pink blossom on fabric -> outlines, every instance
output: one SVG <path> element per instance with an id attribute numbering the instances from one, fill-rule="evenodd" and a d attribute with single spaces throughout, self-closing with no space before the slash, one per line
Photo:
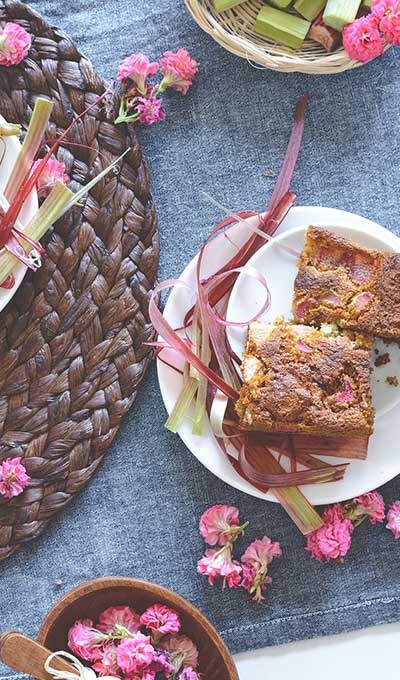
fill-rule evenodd
<path id="1" fill-rule="evenodd" d="M 326 524 L 335 522 L 336 521 L 345 519 L 344 508 L 340 503 L 336 503 L 335 505 L 329 506 L 325 508 L 322 514 L 322 518 Z"/>
<path id="2" fill-rule="evenodd" d="M 117 645 L 112 642 L 107 642 L 100 650 L 100 659 L 93 664 L 93 668 L 99 676 L 108 676 L 121 677 L 121 671 L 118 665 L 117 658 Z"/>
<path id="3" fill-rule="evenodd" d="M 187 668 L 196 669 L 198 664 L 198 650 L 195 644 L 185 635 L 169 636 L 160 643 L 159 647 L 167 652 L 169 660 L 178 671 L 181 668 Z"/>
<path id="4" fill-rule="evenodd" d="M 63 162 L 61 162 L 54 158 L 50 158 L 47 162 L 36 183 L 39 196 L 43 198 L 47 196 L 57 181 L 66 183 L 69 181 L 69 177 L 65 172 L 65 166 Z M 32 164 L 32 174 L 42 161 L 39 159 Z"/>
<path id="5" fill-rule="evenodd" d="M 282 555 L 282 551 L 278 542 L 271 541 L 268 536 L 264 536 L 263 539 L 256 540 L 249 545 L 242 557 L 242 563 L 251 565 L 256 569 L 263 568 L 272 562 L 273 559 Z"/>
<path id="6" fill-rule="evenodd" d="M 31 45 L 31 38 L 28 32 L 20 26 L 12 22 L 8 22 L 0 31 L 0 65 L 9 66 L 18 64 L 24 59 L 28 52 Z"/>
<path id="7" fill-rule="evenodd" d="M 210 549 L 206 550 L 205 555 L 198 561 L 197 568 L 198 574 L 207 575 L 210 586 L 214 584 L 215 579 L 223 579 L 223 589 L 227 584 L 229 588 L 235 588 L 239 587 L 240 583 L 242 568 L 238 562 L 232 559 L 232 544 L 228 544 L 220 549 Z"/>
<path id="8" fill-rule="evenodd" d="M 212 546 L 218 544 L 222 546 L 227 544 L 230 540 L 232 535 L 232 529 L 235 530 L 239 525 L 239 510 L 235 507 L 227 505 L 214 505 L 203 513 L 200 519 L 199 526 L 200 533 L 206 543 Z"/>
<path id="9" fill-rule="evenodd" d="M 347 553 L 351 545 L 351 534 L 353 530 L 353 525 L 351 521 L 347 519 L 334 518 L 332 522 L 326 523 L 323 526 L 307 535 L 307 541 L 306 550 L 310 552 L 312 557 L 322 562 L 324 558 L 328 561 L 332 559 L 341 560 Z"/>
<path id="10" fill-rule="evenodd" d="M 372 525 L 376 524 L 378 522 L 382 522 L 385 518 L 385 504 L 382 496 L 378 491 L 373 491 L 365 494 L 354 499 L 353 502 L 354 509 L 351 515 L 351 519 L 357 519 L 366 514 L 369 518 Z"/>
<path id="11" fill-rule="evenodd" d="M 196 61 L 190 57 L 190 54 L 184 49 L 180 48 L 176 53 L 169 51 L 165 52 L 163 57 L 160 61 L 161 67 L 161 71 L 164 77 L 161 86 L 162 89 L 171 88 L 180 92 L 186 94 L 194 79 L 198 71 L 198 65 Z"/>
<path id="12" fill-rule="evenodd" d="M 123 638 L 117 648 L 117 661 L 124 674 L 129 675 L 142 672 L 149 667 L 156 657 L 155 651 L 150 641 L 150 637 L 139 632 L 132 638 Z"/>
<path id="13" fill-rule="evenodd" d="M 249 593 L 254 595 L 254 600 L 259 603 L 264 599 L 262 593 L 265 590 L 266 584 L 271 583 L 272 579 L 267 574 L 268 570 L 268 566 L 274 558 L 280 557 L 282 553 L 279 543 L 271 541 L 268 536 L 264 536 L 262 540 L 258 539 L 249 545 L 241 559 L 243 566 L 243 576 L 241 584 Z"/>
<path id="14" fill-rule="evenodd" d="M 0 464 L 0 495 L 2 495 L 6 498 L 11 498 L 17 496 L 22 493 L 24 489 L 29 483 L 30 479 L 23 464 L 21 464 L 21 457 L 17 457 L 15 458 L 8 458 Z"/>
<path id="15" fill-rule="evenodd" d="M 140 616 L 131 607 L 122 605 L 108 608 L 99 615 L 99 620 L 98 629 L 107 634 L 116 634 L 120 632 L 118 627 L 123 627 L 131 633 L 135 633 L 139 631 L 140 627 Z"/>
<path id="16" fill-rule="evenodd" d="M 147 609 L 140 617 L 140 623 L 147 628 L 157 632 L 161 634 L 176 633 L 180 630 L 181 624 L 178 613 L 164 605 L 160 604 L 155 604 Z"/>
<path id="17" fill-rule="evenodd" d="M 137 110 L 140 114 L 137 119 L 140 123 L 151 125 L 154 123 L 163 121 L 165 118 L 165 113 L 162 107 L 163 102 L 162 99 L 156 98 L 151 98 L 139 97 L 138 99 Z"/>
<path id="18" fill-rule="evenodd" d="M 69 629 L 68 636 L 68 644 L 72 652 L 83 659 L 89 661 L 97 660 L 101 658 L 101 652 L 100 647 L 104 640 L 104 635 L 98 630 L 94 628 L 93 621 L 89 619 L 80 619 L 75 622 L 73 626 Z"/>
<path id="19" fill-rule="evenodd" d="M 375 17 L 370 15 L 357 19 L 351 24 L 346 25 L 343 30 L 343 45 L 349 56 L 353 60 L 365 63 L 383 54 L 384 48 L 384 44 L 378 28 L 378 23 Z"/>
<path id="20" fill-rule="evenodd" d="M 386 527 L 391 531 L 396 539 L 400 539 L 400 501 L 396 501 L 390 505 L 389 510 L 387 514 L 387 523 Z"/>
<path id="21" fill-rule="evenodd" d="M 156 74 L 159 70 L 159 66 L 158 62 L 150 62 L 147 56 L 139 52 L 128 57 L 119 65 L 118 72 L 118 80 L 122 80 L 128 78 L 135 82 L 140 93 L 144 94 L 146 91 L 146 79 Z"/>

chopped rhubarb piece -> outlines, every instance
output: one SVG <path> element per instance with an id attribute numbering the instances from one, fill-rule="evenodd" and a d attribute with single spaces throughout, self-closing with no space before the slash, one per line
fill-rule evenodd
<path id="1" fill-rule="evenodd" d="M 351 384 L 349 380 L 345 379 L 344 380 L 344 391 L 340 392 L 335 395 L 335 401 L 336 401 L 343 404 L 348 403 L 352 401 L 354 397 L 354 391 Z"/>
<path id="2" fill-rule="evenodd" d="M 313 351 L 313 349 L 300 339 L 299 339 L 297 343 L 297 346 L 300 352 L 301 351 L 307 353 L 312 353 Z"/>
<path id="3" fill-rule="evenodd" d="M 313 23 L 310 29 L 308 37 L 322 45 L 327 52 L 333 52 L 341 45 L 341 33 L 326 25 L 323 20 L 323 14 L 321 14 Z"/>
<path id="4" fill-rule="evenodd" d="M 354 306 L 355 310 L 359 312 L 367 306 L 373 298 L 373 294 L 368 292 L 364 292 L 359 294 L 354 297 L 352 302 Z"/>
<path id="5" fill-rule="evenodd" d="M 309 309 L 314 305 L 317 304 L 317 300 L 313 298 L 312 298 L 299 303 L 298 304 L 296 308 L 296 316 L 299 321 L 303 320 L 305 312 Z"/>
<path id="6" fill-rule="evenodd" d="M 357 283 L 364 283 L 369 282 L 373 274 L 374 268 L 373 264 L 368 262 L 362 261 L 356 259 L 353 263 L 349 265 L 349 274 L 353 281 Z"/>
<path id="7" fill-rule="evenodd" d="M 330 294 L 326 295 L 322 301 L 324 304 L 328 303 L 333 305 L 336 306 L 340 304 L 341 302 L 340 297 L 334 293 L 328 293 Z"/>
<path id="8" fill-rule="evenodd" d="M 2 282 L 0 287 L 4 288 L 5 289 L 11 289 L 14 287 L 15 283 L 15 279 L 13 274 L 11 273 L 12 274 L 8 275 L 6 279 Z"/>

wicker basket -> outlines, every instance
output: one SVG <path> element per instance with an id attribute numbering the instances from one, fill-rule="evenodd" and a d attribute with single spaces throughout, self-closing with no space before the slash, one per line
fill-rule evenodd
<path id="1" fill-rule="evenodd" d="M 300 50 L 295 50 L 282 46 L 253 32 L 252 27 L 259 11 L 263 4 L 262 0 L 250 0 L 230 10 L 220 13 L 215 12 L 212 0 L 185 0 L 186 5 L 192 16 L 201 28 L 209 34 L 221 45 L 231 52 L 263 67 L 278 71 L 289 72 L 301 72 L 311 74 L 329 74 L 341 72 L 361 66 L 360 62 L 350 60 L 346 52 L 341 48 L 329 55 L 318 43 L 307 39 Z"/>

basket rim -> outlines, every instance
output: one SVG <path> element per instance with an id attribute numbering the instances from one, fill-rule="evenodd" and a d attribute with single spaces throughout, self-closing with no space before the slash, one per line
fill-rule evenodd
<path id="1" fill-rule="evenodd" d="M 247 37 L 234 34 L 225 27 L 223 21 L 223 13 L 221 13 L 221 21 L 218 21 L 214 14 L 210 12 L 204 0 L 184 0 L 187 9 L 197 24 L 219 44 L 229 52 L 246 59 L 250 63 L 254 63 L 258 66 L 273 70 L 288 72 L 299 72 L 316 75 L 333 74 L 364 66 L 362 62 L 351 60 L 343 48 L 339 48 L 335 52 L 318 55 L 312 58 L 304 58 L 296 51 L 279 54 L 272 53 L 268 48 L 268 43 L 263 47 L 254 43 Z M 385 45 L 385 51 L 391 46 Z"/>

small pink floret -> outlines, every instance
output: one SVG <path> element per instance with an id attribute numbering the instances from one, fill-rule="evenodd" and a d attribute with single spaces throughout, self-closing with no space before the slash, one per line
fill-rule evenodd
<path id="1" fill-rule="evenodd" d="M 118 634 L 118 626 L 121 626 L 125 628 L 131 633 L 136 633 L 140 628 L 140 617 L 131 607 L 122 605 L 120 606 L 110 607 L 102 612 L 99 617 L 98 629 L 107 634 Z"/>
<path id="2" fill-rule="evenodd" d="M 149 667 L 156 657 L 155 651 L 150 641 L 150 637 L 137 632 L 133 638 L 126 638 L 122 639 L 117 648 L 117 658 L 118 664 L 124 674 L 129 675 L 142 672 Z"/>
<path id="3" fill-rule="evenodd" d="M 8 458 L 0 464 L 0 495 L 2 495 L 6 498 L 11 498 L 20 495 L 27 486 L 28 486 L 30 479 L 23 464 L 21 464 L 21 457 L 14 458 Z"/>
<path id="4" fill-rule="evenodd" d="M 50 192 L 57 181 L 68 183 L 69 179 L 68 175 L 65 172 L 65 166 L 63 162 L 61 162 L 54 158 L 50 158 L 47 162 L 36 183 L 38 193 L 41 198 L 45 198 Z M 32 164 L 32 174 L 42 161 L 39 159 Z"/>
<path id="5" fill-rule="evenodd" d="M 97 660 L 101 658 L 101 651 L 100 647 L 104 640 L 104 635 L 94 627 L 93 621 L 89 619 L 80 619 L 75 622 L 73 626 L 69 629 L 68 636 L 68 644 L 72 652 L 84 660 L 91 661 Z"/>
<path id="6" fill-rule="evenodd" d="M 386 527 L 391 531 L 396 539 L 400 539 L 400 501 L 396 501 L 390 505 L 389 510 L 387 514 L 387 523 Z"/>
<path id="7" fill-rule="evenodd" d="M 143 124 L 151 125 L 154 123 L 163 121 L 165 118 L 165 113 L 162 107 L 163 101 L 159 98 L 149 98 L 139 97 L 138 100 L 137 111 L 141 113 L 138 118 L 138 121 Z"/>
<path id="8" fill-rule="evenodd" d="M 31 45 L 31 38 L 25 29 L 14 23 L 10 22 L 5 24 L 4 28 L 0 30 L 0 65 L 9 66 L 18 64 L 24 59 L 28 52 Z"/>
<path id="9" fill-rule="evenodd" d="M 200 533 L 206 543 L 212 546 L 217 544 L 224 545 L 230 541 L 232 532 L 231 530 L 239 526 L 239 510 L 235 507 L 221 504 L 213 506 L 204 512 L 200 519 L 199 526 Z"/>
<path id="10" fill-rule="evenodd" d="M 140 617 L 140 623 L 147 628 L 156 631 L 161 634 L 176 633 L 180 630 L 181 625 L 178 613 L 164 605 L 160 604 L 155 604 L 147 609 Z"/>
<path id="11" fill-rule="evenodd" d="M 93 664 L 93 668 L 100 677 L 105 676 L 121 677 L 121 671 L 117 662 L 117 645 L 112 642 L 106 642 L 100 651 L 100 659 Z"/>
<path id="12" fill-rule="evenodd" d="M 169 661 L 173 664 L 175 660 L 182 659 L 180 667 L 187 668 L 196 669 L 198 664 L 198 650 L 195 644 L 185 635 L 171 636 L 162 641 L 159 645 L 160 649 L 165 650 L 168 654 Z"/>
<path id="13" fill-rule="evenodd" d="M 379 22 L 379 28 L 383 33 L 386 40 L 391 44 L 396 45 L 400 45 L 400 0 L 373 0 L 371 9 L 372 13 L 377 19 Z"/>
<path id="14" fill-rule="evenodd" d="M 353 499 L 354 511 L 353 516 L 356 520 L 357 516 L 367 515 L 369 517 L 371 524 L 375 525 L 379 522 L 382 522 L 385 518 L 385 507 L 384 500 L 381 494 L 376 491 L 372 491 L 355 498 Z"/>
<path id="15" fill-rule="evenodd" d="M 160 60 L 161 68 L 164 77 L 163 82 L 164 87 L 169 87 L 182 93 L 186 94 L 193 82 L 194 78 L 198 71 L 198 65 L 196 61 L 190 57 L 190 54 L 184 49 L 180 48 L 176 53 L 170 51 L 164 52 L 164 57 Z"/>
<path id="16" fill-rule="evenodd" d="M 263 567 L 271 563 L 274 558 L 281 557 L 282 551 L 278 542 L 272 541 L 268 536 L 264 536 L 263 539 L 258 539 L 249 545 L 241 559 L 244 564 L 248 564 L 252 566 L 256 569 Z"/>
<path id="17" fill-rule="evenodd" d="M 197 568 L 198 573 L 208 576 L 209 585 L 214 585 L 215 579 L 222 579 L 224 588 L 226 584 L 230 588 L 237 588 L 240 584 L 242 568 L 240 564 L 232 558 L 231 546 L 227 545 L 219 549 L 210 549 L 206 550 L 205 555 L 198 561 Z"/>
<path id="18" fill-rule="evenodd" d="M 343 45 L 349 56 L 353 60 L 365 63 L 383 54 L 384 50 L 384 44 L 378 28 L 378 23 L 375 16 L 370 15 L 356 19 L 352 24 L 348 24 L 343 30 Z"/>
<path id="19" fill-rule="evenodd" d="M 334 395 L 334 399 L 339 403 L 343 404 L 348 403 L 352 401 L 354 397 L 354 391 L 351 384 L 349 380 L 344 379 L 344 390 Z"/>
<path id="20" fill-rule="evenodd" d="M 138 89 L 141 94 L 146 93 L 146 79 L 156 74 L 159 70 L 159 66 L 158 62 L 150 62 L 148 58 L 144 54 L 139 52 L 131 55 L 124 60 L 120 65 L 118 69 L 118 80 L 122 80 L 128 78 L 135 82 Z"/>
<path id="21" fill-rule="evenodd" d="M 333 559 L 341 561 L 351 547 L 351 534 L 353 530 L 353 525 L 350 520 L 337 517 L 326 523 L 323 526 L 307 535 L 307 541 L 306 550 L 311 553 L 311 556 L 319 561 L 328 561 Z"/>
<path id="22" fill-rule="evenodd" d="M 366 307 L 367 307 L 373 298 L 372 294 L 368 292 L 364 292 L 355 296 L 352 301 L 354 306 L 355 310 L 359 312 Z"/>

